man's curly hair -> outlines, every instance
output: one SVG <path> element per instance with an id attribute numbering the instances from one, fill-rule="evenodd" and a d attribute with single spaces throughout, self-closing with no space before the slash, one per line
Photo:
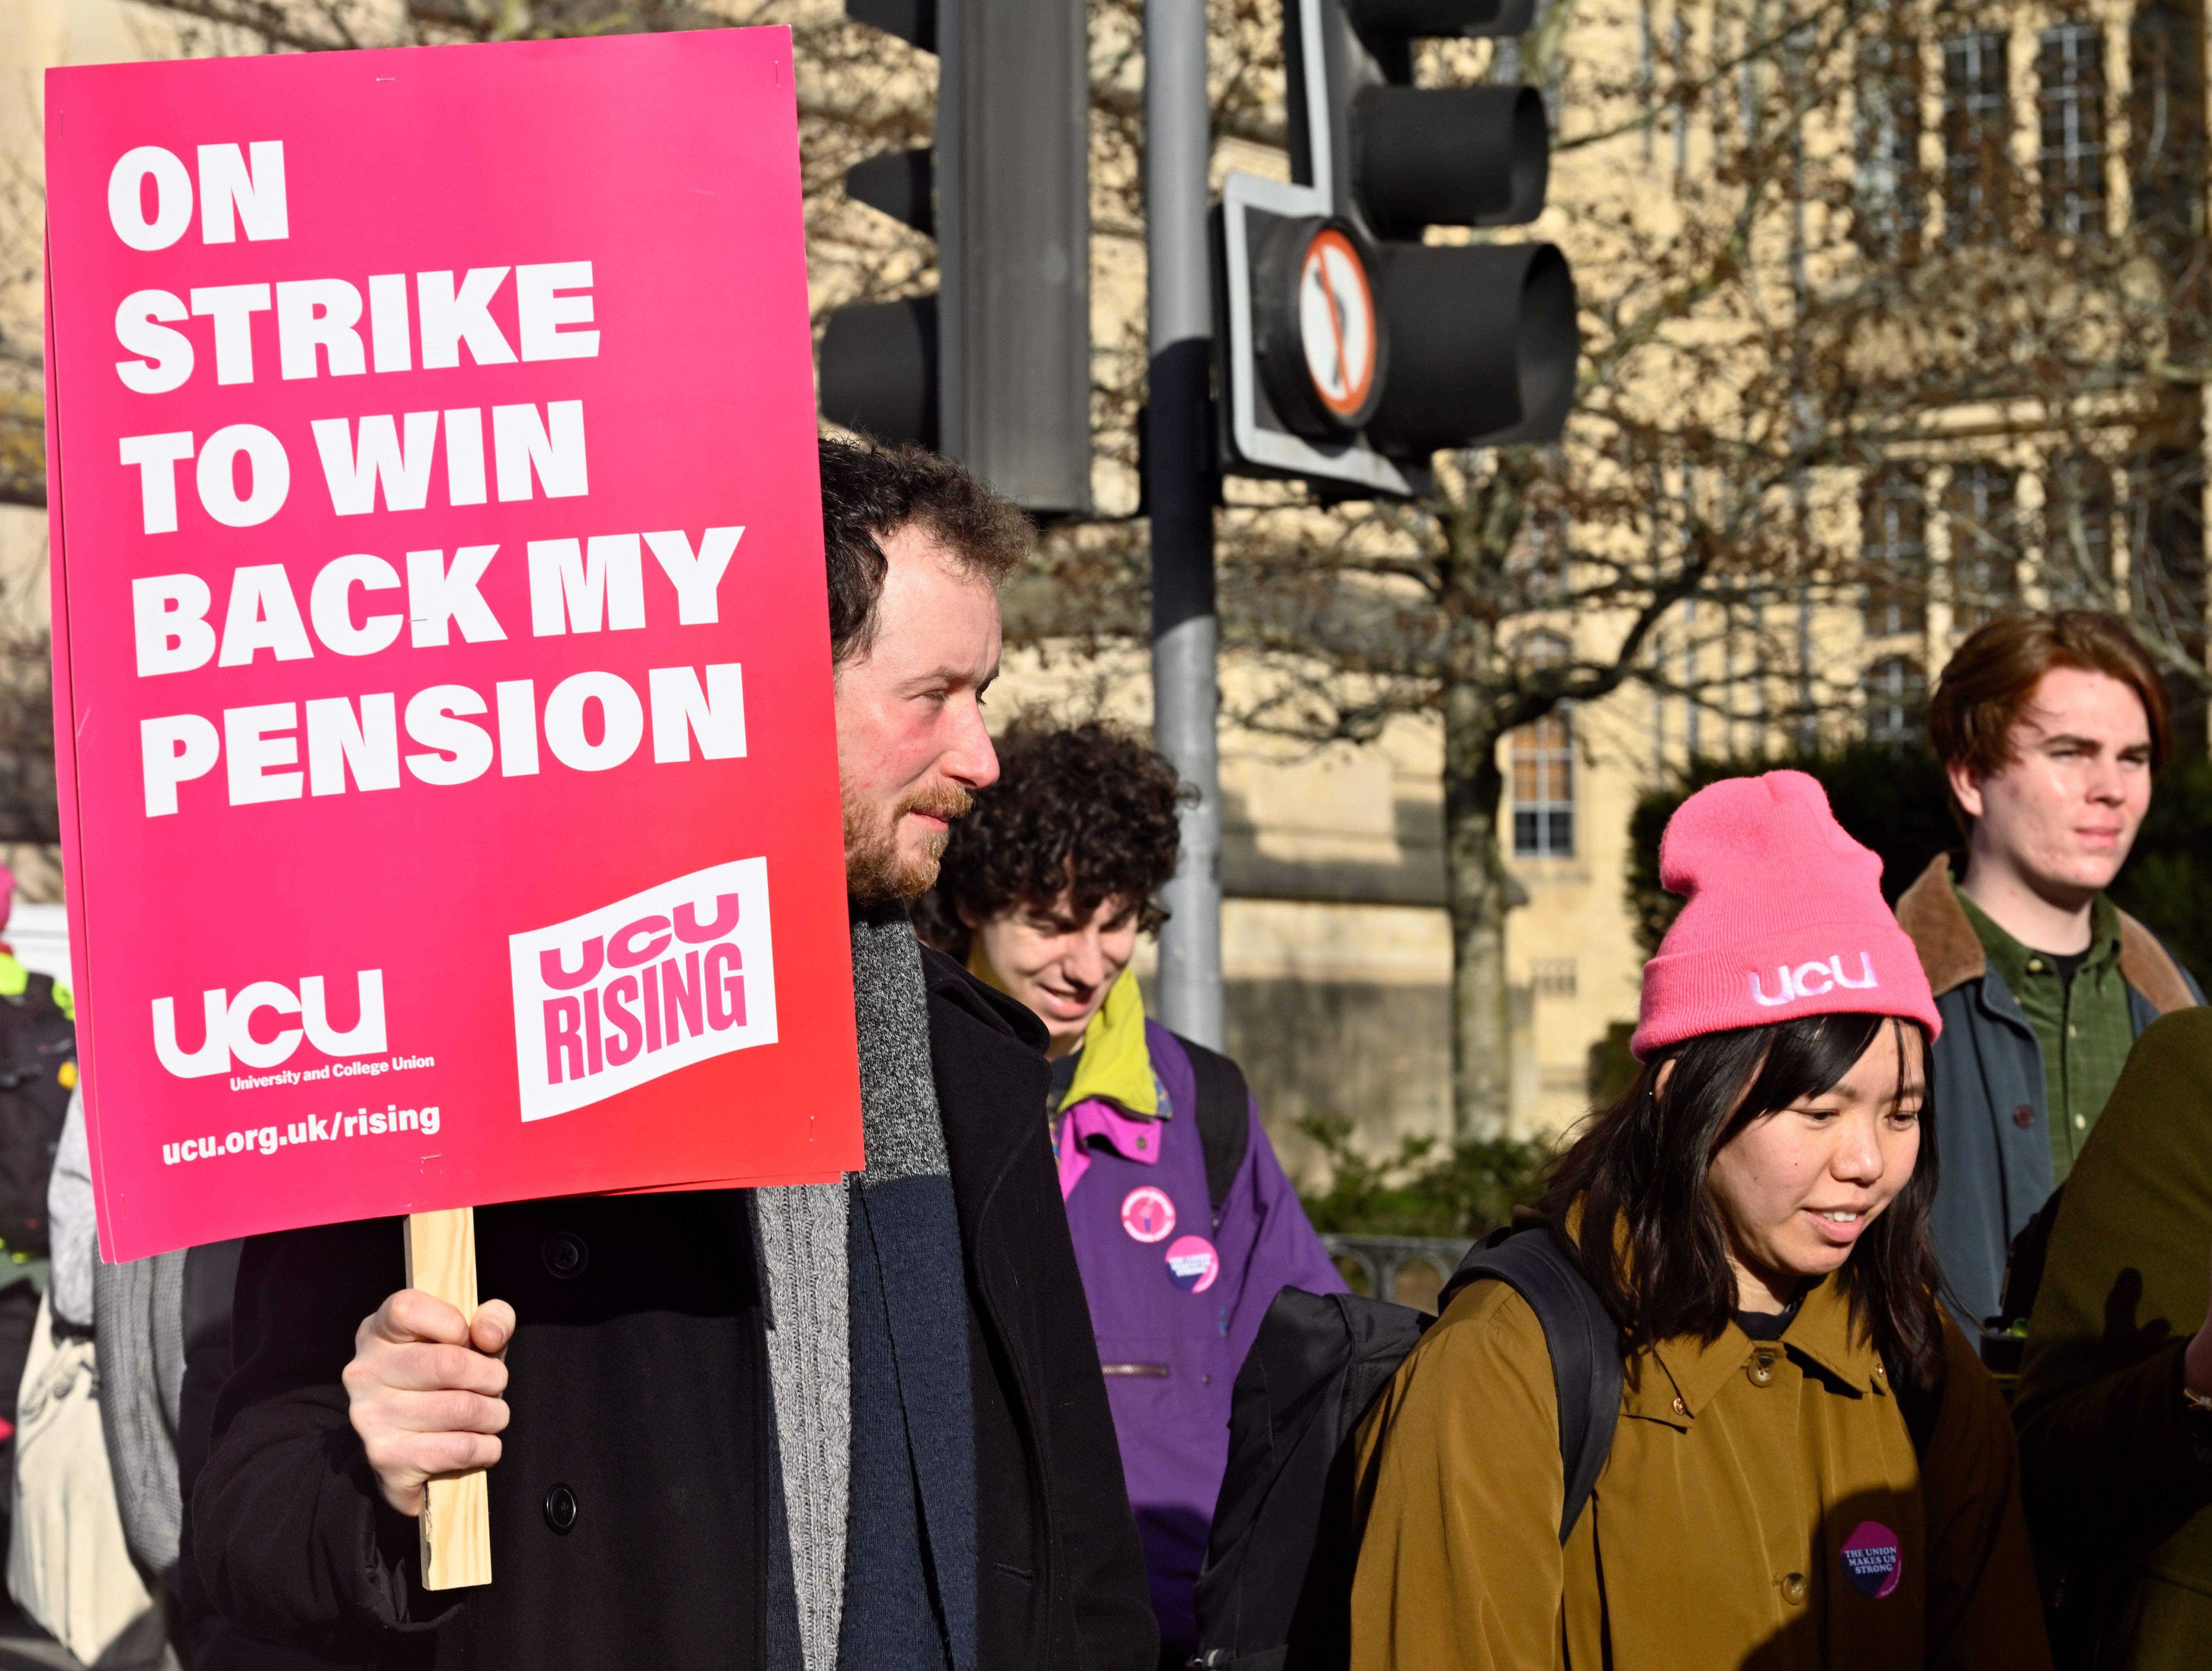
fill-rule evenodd
<path id="1" fill-rule="evenodd" d="M 1030 554 L 1035 533 L 1025 514 L 1008 499 L 955 463 L 915 446 L 884 447 L 821 436 L 818 447 L 833 665 L 841 669 L 866 655 L 872 645 L 889 564 L 878 541 L 909 524 L 916 525 L 960 566 L 998 586 L 1020 568 Z"/>
<path id="2" fill-rule="evenodd" d="M 1197 799 L 1196 788 L 1182 782 L 1171 763 L 1142 736 L 1109 723 L 1095 721 L 1066 727 L 1018 720 L 996 744 L 1002 773 L 995 784 L 976 794 L 972 811 L 953 823 L 935 888 L 915 904 L 915 926 L 923 940 L 964 957 L 969 935 L 961 910 L 981 921 L 1020 906 L 1051 906 L 1066 891 L 1076 910 L 1087 915 L 1109 898 L 1137 902 L 1140 931 L 1152 933 L 1167 919 L 1156 895 L 1176 872 L 1179 852 L 1179 811 Z"/>

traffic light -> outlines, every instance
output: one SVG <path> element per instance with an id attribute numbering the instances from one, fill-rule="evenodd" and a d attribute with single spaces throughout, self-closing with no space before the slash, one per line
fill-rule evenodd
<path id="1" fill-rule="evenodd" d="M 939 69 L 933 148 L 873 156 L 848 172 L 848 195 L 938 240 L 939 283 L 935 295 L 838 308 L 829 317 L 820 349 L 820 399 L 824 417 L 888 441 L 915 441 L 957 459 L 1036 514 L 1081 515 L 1091 509 L 1087 51 L 1084 0 L 847 0 L 847 15 L 938 55 Z"/>
<path id="2" fill-rule="evenodd" d="M 1435 450 L 1548 440 L 1559 435 L 1571 401 L 1579 346 L 1573 279 L 1565 258 L 1549 244 L 1425 245 L 1427 225 L 1489 228 L 1528 223 L 1542 210 L 1548 169 L 1548 120 L 1539 93 L 1522 84 L 1424 88 L 1414 82 L 1415 44 L 1423 38 L 1516 35 L 1528 28 L 1534 0 L 1284 0 L 1291 184 L 1230 174 L 1215 222 L 1224 456 L 1237 473 L 1304 477 L 1347 493 L 1411 494 L 1425 488 Z"/>

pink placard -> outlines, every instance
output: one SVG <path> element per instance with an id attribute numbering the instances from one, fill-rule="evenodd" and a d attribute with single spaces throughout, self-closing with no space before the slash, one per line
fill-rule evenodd
<path id="1" fill-rule="evenodd" d="M 102 1250 L 115 1259 L 283 1226 L 574 1192 L 830 1177 L 861 1164 L 790 39 L 761 30 L 70 69 L 47 76 L 51 526 L 64 866 Z"/>

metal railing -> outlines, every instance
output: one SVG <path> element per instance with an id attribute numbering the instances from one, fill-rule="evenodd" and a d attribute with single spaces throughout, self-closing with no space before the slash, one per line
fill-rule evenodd
<path id="1" fill-rule="evenodd" d="M 1382 1237 L 1328 1233 L 1320 1237 L 1325 1248 L 1346 1271 L 1346 1282 L 1365 1293 L 1433 1311 L 1437 1293 L 1474 1243 L 1471 1238 Z"/>

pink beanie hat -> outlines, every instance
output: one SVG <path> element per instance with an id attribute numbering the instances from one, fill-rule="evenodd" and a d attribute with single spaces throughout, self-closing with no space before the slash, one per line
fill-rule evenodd
<path id="1" fill-rule="evenodd" d="M 1668 823 L 1660 849 L 1661 884 L 1686 902 L 1644 973 L 1639 1024 L 1631 1047 L 1638 1059 L 1693 1036 L 1824 1013 L 1875 1013 L 1917 1020 L 1937 1036 L 1942 1024 L 1916 950 L 1879 893 L 1881 860 L 1843 831 L 1818 781 L 1802 772 L 1784 770 L 1712 783 L 1682 803 Z"/>

